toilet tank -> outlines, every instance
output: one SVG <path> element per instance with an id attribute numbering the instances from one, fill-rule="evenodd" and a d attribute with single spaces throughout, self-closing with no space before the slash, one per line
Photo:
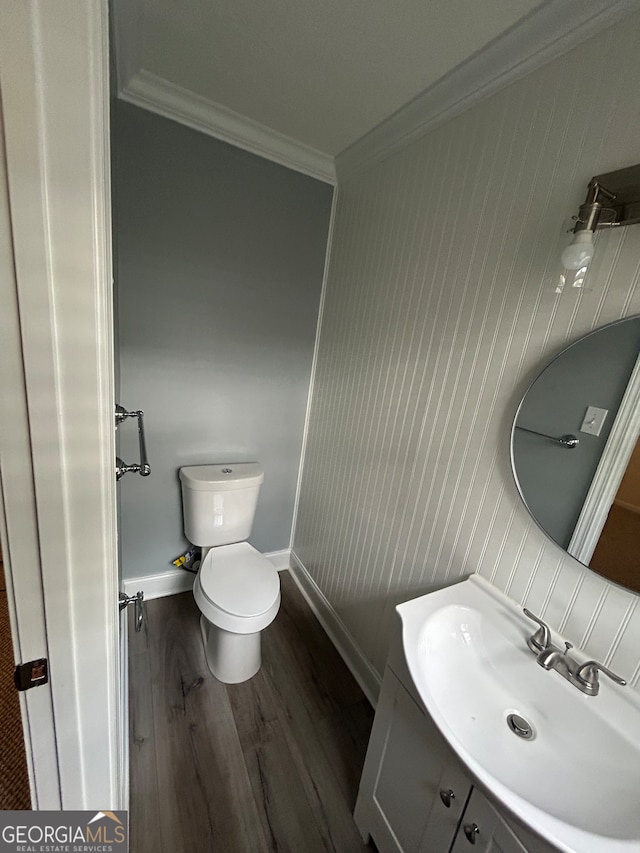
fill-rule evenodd
<path id="1" fill-rule="evenodd" d="M 244 541 L 250 536 L 260 487 L 265 477 L 259 463 L 224 464 L 183 467 L 179 473 L 181 484 L 185 535 L 192 544 L 202 547 L 212 547 Z"/>

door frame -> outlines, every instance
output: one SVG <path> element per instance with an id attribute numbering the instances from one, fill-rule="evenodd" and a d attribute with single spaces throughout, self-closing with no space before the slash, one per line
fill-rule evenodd
<path id="1" fill-rule="evenodd" d="M 624 395 L 615 417 L 614 422 L 567 549 L 570 554 L 578 560 L 588 566 L 599 540 L 610 510 L 636 444 L 640 430 L 640 355 L 632 372 Z"/>
<path id="2" fill-rule="evenodd" d="M 33 636 L 45 634 L 50 673 L 50 687 L 36 688 L 23 698 L 32 787 L 38 807 L 56 807 L 52 777 L 56 775 L 60 808 L 108 810 L 128 807 L 120 676 L 114 422 L 114 378 L 109 159 L 108 12 L 106 0 L 4 0 L 0 6 L 0 92 L 2 99 L 8 204 L 15 277 L 16 321 L 23 362 L 2 378 L 10 393 L 23 389 L 29 438 L 15 451 L 24 473 L 30 465 L 32 504 L 26 508 L 37 554 L 44 620 L 35 613 L 22 617 L 28 593 L 20 576 L 26 533 L 13 535 L 4 524 L 14 602 L 14 637 L 22 654 Z M 17 466 L 4 465 L 1 472 L 5 522 L 10 517 L 24 483 Z M 49 690 L 55 728 L 47 727 L 35 700 Z M 45 767 L 36 757 L 55 756 L 56 768 Z M 51 789 L 40 806 L 39 789 Z"/>

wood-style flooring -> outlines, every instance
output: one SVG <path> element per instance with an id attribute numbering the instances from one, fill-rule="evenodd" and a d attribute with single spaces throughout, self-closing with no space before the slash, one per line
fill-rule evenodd
<path id="1" fill-rule="evenodd" d="M 351 818 L 373 717 L 372 709 L 287 572 L 281 572 L 282 606 L 273 624 L 263 632 L 263 665 L 257 676 L 240 685 L 223 685 L 207 669 L 199 626 L 199 612 L 190 593 L 153 600 L 146 605 L 146 627 L 138 634 L 129 629 L 131 779 L 130 825 L 131 853 L 354 853 L 374 850 L 363 843 Z"/>

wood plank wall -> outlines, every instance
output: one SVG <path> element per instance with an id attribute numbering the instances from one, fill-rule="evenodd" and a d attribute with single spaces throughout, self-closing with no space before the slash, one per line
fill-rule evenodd
<path id="1" fill-rule="evenodd" d="M 597 326 L 640 311 L 640 226 L 599 235 L 590 291 L 553 292 L 565 223 L 583 201 L 588 180 L 595 174 L 640 162 L 640 16 L 635 14 L 340 186 L 294 542 L 295 552 L 370 662 L 382 673 L 395 604 L 476 570 L 639 686 L 640 678 L 640 600 L 585 570 L 546 539 L 530 519 L 517 494 L 510 469 L 508 435 L 517 401 L 541 365 L 561 348 Z"/>

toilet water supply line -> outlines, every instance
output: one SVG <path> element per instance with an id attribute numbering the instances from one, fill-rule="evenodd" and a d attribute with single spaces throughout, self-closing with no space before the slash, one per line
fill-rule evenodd
<path id="1" fill-rule="evenodd" d="M 192 545 L 192 548 L 172 561 L 173 565 L 195 574 L 198 572 L 200 566 L 201 548 Z"/>

